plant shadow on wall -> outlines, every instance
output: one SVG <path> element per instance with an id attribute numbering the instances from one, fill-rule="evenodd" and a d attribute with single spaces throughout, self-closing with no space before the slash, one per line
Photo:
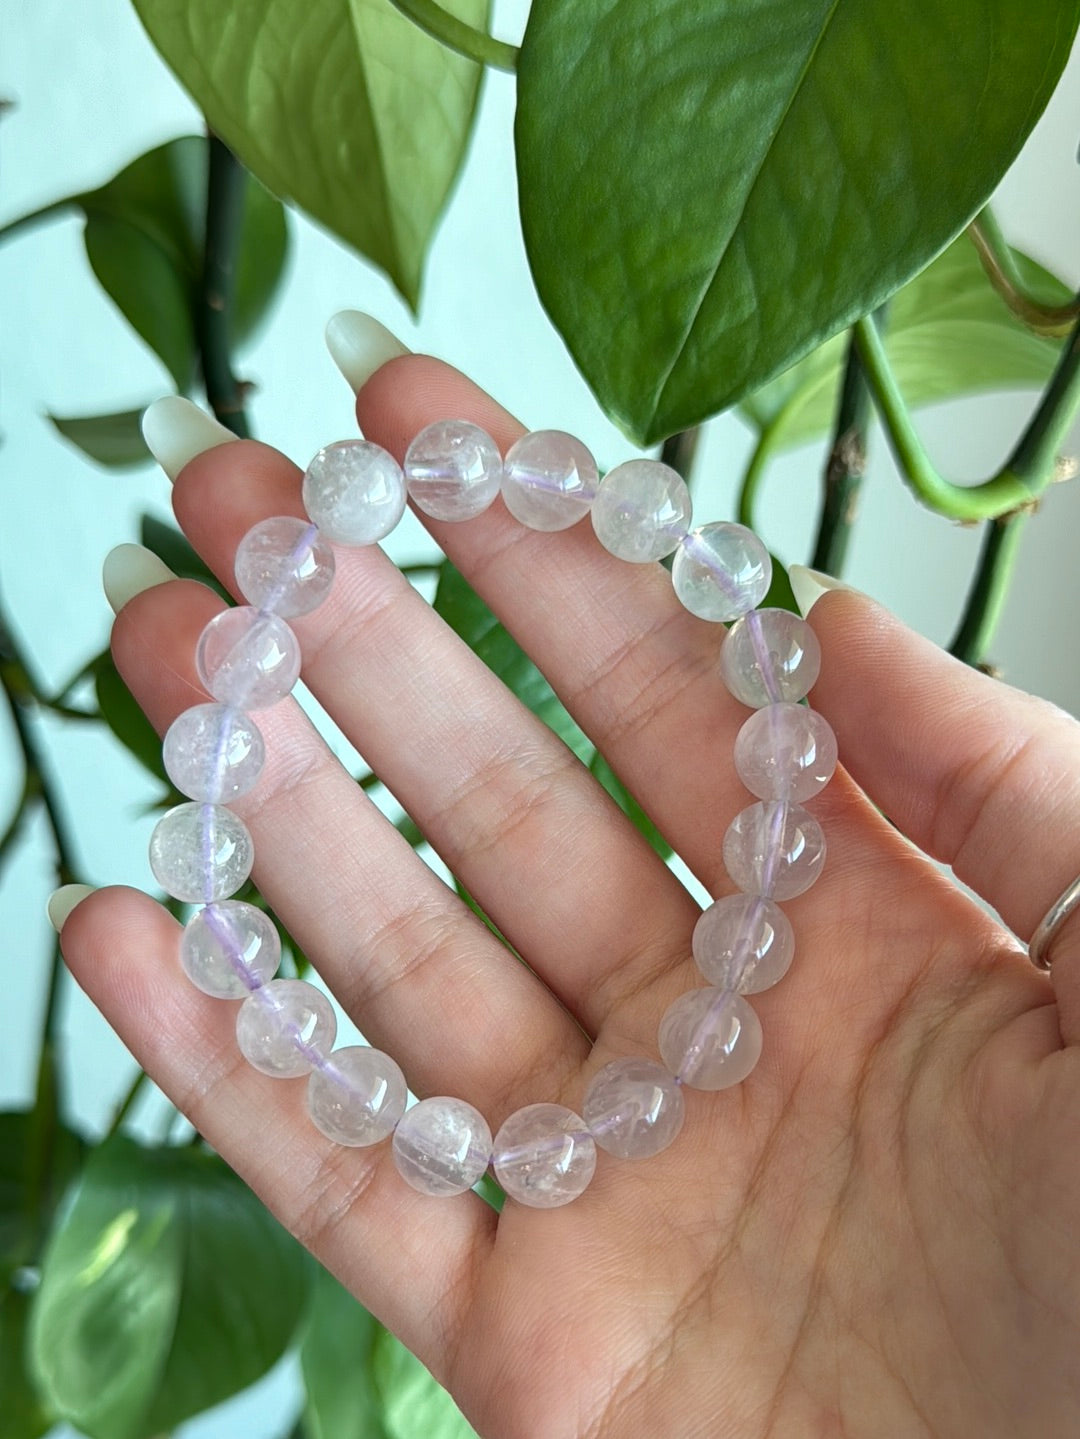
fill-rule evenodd
<path id="1" fill-rule="evenodd" d="M 488 0 L 293 1 L 291 29 L 207 0 L 134 0 L 149 35 L 205 114 L 209 138 L 183 137 L 137 158 L 106 184 L 8 224 L 0 238 L 24 244 L 52 215 L 81 209 L 87 256 L 99 282 L 184 395 L 200 395 L 237 435 L 247 434 L 243 347 L 275 300 L 287 251 L 286 204 L 303 210 L 384 271 L 415 311 L 430 237 L 467 149 L 484 66 L 517 71 L 516 149 L 523 230 L 537 292 L 603 410 L 690 478 L 698 425 L 734 405 L 757 438 L 738 501 L 746 524 L 771 459 L 795 443 L 827 436 L 818 529 L 800 558 L 838 574 L 857 510 L 872 411 L 878 415 L 906 480 L 923 504 L 949 519 L 982 523 L 986 537 L 952 649 L 971 664 L 984 664 L 1022 533 L 1044 488 L 1067 469 L 1058 452 L 1080 402 L 1078 305 L 1064 284 L 1008 245 L 986 203 L 1047 102 L 1073 43 L 1080 4 L 1053 0 L 945 0 L 935 7 L 798 3 L 690 7 L 675 0 L 535 0 L 520 50 L 488 35 Z M 427 1372 L 315 1264 L 202 1142 L 146 1147 L 124 1133 L 144 1077 L 137 1073 L 103 1141 L 91 1146 L 69 1128 L 56 1018 L 64 971 L 54 946 L 33 1108 L 0 1116 L 0 1379 L 6 1439 L 33 1439 L 60 1418 L 96 1439 L 150 1439 L 249 1385 L 290 1349 L 298 1349 L 306 1394 L 293 1431 L 310 1439 L 472 1433 Z M 81 857 L 48 748 L 53 725 L 105 726 L 157 779 L 163 809 L 179 800 L 162 770 L 159 743 L 105 654 L 72 660 L 70 682 L 49 694 L 19 640 L 18 616 L 0 613 L 0 674 L 21 754 L 23 789 L 0 839 L 0 865 L 9 861 L 37 810 L 50 826 L 58 882 L 107 880 Z M 1041 386 L 1030 423 L 999 471 L 979 485 L 956 486 L 934 469 L 910 416 L 913 406 L 978 390 Z M 663 854 L 663 841 L 518 647 L 448 563 L 425 567 L 438 611 L 605 784 Z M 59 436 L 108 469 L 147 461 L 136 412 L 52 419 Z M 145 515 L 139 537 L 178 574 L 217 584 L 177 530 Z M 302 974 L 307 960 L 284 933 L 285 972 Z M 791 603 L 781 566 L 768 603 Z M 408 817 L 399 825 L 414 845 L 423 839 Z M 337 56 L 332 84 L 321 61 Z"/>

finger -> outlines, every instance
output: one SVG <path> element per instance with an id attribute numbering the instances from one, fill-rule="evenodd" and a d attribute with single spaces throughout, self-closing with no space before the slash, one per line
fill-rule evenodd
<path id="1" fill-rule="evenodd" d="M 562 743 L 506 689 L 410 586 L 379 549 L 338 549 L 336 582 L 327 603 L 296 623 L 305 658 L 305 681 L 500 929 L 590 1033 L 595 1033 L 608 1009 L 603 980 L 625 966 L 632 984 L 634 968 L 684 962 L 697 907 L 636 829 Z M 176 484 L 175 507 L 186 532 L 223 579 L 230 578 L 236 544 L 251 524 L 272 513 L 301 513 L 297 467 L 268 447 L 247 444 L 214 449 L 186 467 Z"/>
<path id="2" fill-rule="evenodd" d="M 267 746 L 267 764 L 254 790 L 233 805 L 252 830 L 256 855 L 255 878 L 269 901 L 368 1039 L 394 1055 L 416 1093 L 458 1093 L 497 1122 L 516 1104 L 534 1098 L 537 1072 L 550 1087 L 575 1073 L 588 1048 L 583 1036 L 541 983 L 511 956 L 421 859 L 339 764 L 294 701 L 288 700 L 256 715 Z M 124 606 L 114 628 L 113 645 L 119 671 L 160 732 L 185 707 L 205 700 L 194 673 L 195 642 L 206 621 L 222 608 L 220 600 L 200 585 L 155 585 Z"/>
<path id="3" fill-rule="evenodd" d="M 341 1147 L 324 1138 L 308 1119 L 304 1085 L 270 1079 L 250 1068 L 238 1053 L 235 1036 L 236 1004 L 209 998 L 189 984 L 176 961 L 179 926 L 163 908 L 136 891 L 113 888 L 94 893 L 75 908 L 63 927 L 62 946 L 70 971 L 158 1085 L 284 1224 L 441 1378 L 446 1376 L 480 1266 L 490 1249 L 495 1228 L 493 1211 L 472 1193 L 438 1202 L 403 1185 L 386 1144 L 362 1149 Z"/>
<path id="4" fill-rule="evenodd" d="M 958 877 L 989 901 L 1016 934 L 1026 941 L 1051 903 L 1080 870 L 1080 724 L 1057 708 L 976 671 L 949 656 L 863 595 L 842 592 L 826 596 L 813 607 L 813 620 L 823 646 L 822 677 L 814 691 L 815 705 L 831 720 L 849 771 L 896 825 L 923 850 L 950 865 Z M 1063 1038 L 1080 1041 L 1080 921 L 1072 920 L 1053 945 L 1054 981 L 1060 1003 Z"/>

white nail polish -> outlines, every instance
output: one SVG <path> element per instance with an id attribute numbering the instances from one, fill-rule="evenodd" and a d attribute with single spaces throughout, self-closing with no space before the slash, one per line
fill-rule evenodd
<path id="1" fill-rule="evenodd" d="M 325 335 L 326 343 L 333 360 L 356 394 L 375 372 L 391 359 L 410 353 L 409 349 L 383 325 L 368 314 L 353 310 L 343 310 L 334 315 L 327 324 Z"/>
<path id="2" fill-rule="evenodd" d="M 798 564 L 793 564 L 788 569 L 789 578 L 796 602 L 803 617 L 807 618 L 813 606 L 822 595 L 831 590 L 837 590 L 860 593 L 856 588 L 834 577 Z"/>
<path id="3" fill-rule="evenodd" d="M 117 546 L 109 552 L 104 561 L 102 579 L 106 598 L 116 615 L 131 598 L 143 591 L 176 578 L 175 574 L 154 553 L 140 545 L 127 543 Z"/>
<path id="4" fill-rule="evenodd" d="M 141 425 L 145 441 L 155 458 L 172 481 L 188 462 L 205 451 L 238 438 L 232 432 L 192 402 L 180 396 L 170 395 L 153 402 L 143 414 Z"/>
<path id="5" fill-rule="evenodd" d="M 47 900 L 46 911 L 50 923 L 57 933 L 61 932 L 67 919 L 78 904 L 95 891 L 94 886 L 74 883 L 62 886 L 54 891 Z"/>

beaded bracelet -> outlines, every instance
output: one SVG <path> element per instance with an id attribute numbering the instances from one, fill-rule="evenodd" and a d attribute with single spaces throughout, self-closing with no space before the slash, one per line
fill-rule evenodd
<path id="1" fill-rule="evenodd" d="M 431 424 L 411 442 L 402 468 L 385 450 L 365 440 L 340 441 L 321 450 L 304 475 L 302 493 L 309 521 L 277 516 L 258 523 L 242 538 L 235 560 L 236 585 L 249 604 L 222 612 L 207 624 L 196 646 L 197 673 L 213 700 L 181 713 L 164 736 L 164 765 L 175 787 L 190 799 L 161 818 L 150 841 L 150 867 L 167 894 L 203 907 L 188 921 L 179 944 L 183 969 L 201 991 L 221 999 L 244 999 L 237 1016 L 238 1047 L 255 1069 L 278 1079 L 308 1075 L 308 1110 L 319 1131 L 338 1144 L 361 1147 L 392 1137 L 393 1160 L 406 1182 L 425 1194 L 445 1196 L 469 1191 L 490 1165 L 507 1195 L 530 1207 L 553 1208 L 580 1196 L 594 1175 L 597 1146 L 622 1159 L 644 1158 L 674 1141 L 684 1121 L 683 1086 L 716 1091 L 744 1080 L 760 1057 L 760 1022 L 745 997 L 775 984 L 790 968 L 794 945 L 791 925 L 776 903 L 803 893 L 817 878 L 824 862 L 824 834 L 801 803 L 823 789 L 836 767 L 836 742 L 826 720 L 800 703 L 817 679 L 821 650 L 806 621 L 781 609 L 756 610 L 771 581 L 771 560 L 761 541 L 742 525 L 716 522 L 691 531 L 691 500 L 683 478 L 659 461 L 633 459 L 599 478 L 595 461 L 579 440 L 556 430 L 526 434 L 502 459 L 491 437 L 467 421 Z M 464 521 L 484 511 L 501 491 L 506 507 L 522 524 L 544 532 L 567 528 L 589 513 L 600 544 L 618 558 L 644 564 L 673 554 L 672 583 L 685 608 L 704 619 L 732 624 L 720 649 L 719 670 L 731 694 L 753 710 L 734 743 L 735 770 L 759 801 L 737 815 L 723 839 L 724 866 L 739 892 L 715 902 L 701 914 L 693 934 L 693 955 L 708 984 L 676 998 L 659 1024 L 658 1046 L 663 1063 L 635 1057 L 614 1060 L 598 1072 L 586 1090 L 581 1116 L 560 1104 L 535 1103 L 510 1114 L 494 1137 L 479 1111 L 461 1099 L 433 1096 L 408 1107 L 405 1077 L 393 1058 L 366 1045 L 332 1049 L 337 1023 L 327 996 L 306 981 L 275 978 L 281 946 L 272 920 L 251 904 L 231 899 L 251 873 L 254 855 L 250 832 L 227 806 L 253 787 L 264 761 L 264 742 L 251 714 L 286 697 L 300 675 L 300 647 L 287 619 L 313 611 L 329 593 L 335 570 L 334 546 L 369 546 L 388 536 L 404 512 L 406 498 L 439 521 Z"/>

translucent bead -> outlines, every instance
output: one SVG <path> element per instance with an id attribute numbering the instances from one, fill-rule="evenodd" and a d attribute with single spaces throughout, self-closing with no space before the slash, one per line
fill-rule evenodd
<path id="1" fill-rule="evenodd" d="M 272 979 L 280 963 L 280 940 L 274 924 L 264 912 L 242 901 L 227 900 L 209 905 L 192 916 L 181 935 L 180 956 L 183 969 L 193 984 L 206 994 L 223 999 L 243 998 Z"/>
<path id="2" fill-rule="evenodd" d="M 684 1103 L 680 1088 L 672 1074 L 656 1063 L 645 1058 L 631 1057 L 611 1061 L 593 1078 L 586 1092 L 582 1115 L 597 1145 L 620 1159 L 648 1158 L 668 1147 L 680 1132 L 684 1118 Z"/>
<path id="3" fill-rule="evenodd" d="M 720 654 L 720 674 L 727 688 L 742 704 L 756 708 L 772 703 L 797 701 L 805 697 L 818 678 L 821 659 L 820 645 L 814 632 L 804 619 L 785 610 L 766 609 L 749 613 L 733 625 L 725 639 Z"/>
<path id="4" fill-rule="evenodd" d="M 254 846 L 249 832 L 241 819 L 231 811 L 219 805 L 187 803 L 172 808 L 159 820 L 151 836 L 149 855 L 152 872 L 166 893 L 185 902 L 208 902 L 229 897 L 240 889 L 250 874 L 254 859 Z"/>
<path id="5" fill-rule="evenodd" d="M 335 563 L 332 547 L 313 524 L 293 517 L 276 516 L 256 524 L 241 540 L 235 559 L 235 575 L 239 590 L 251 605 L 287 618 L 308 614 L 324 601 L 333 583 Z"/>
<path id="6" fill-rule="evenodd" d="M 745 786 L 755 795 L 764 799 L 785 799 L 801 803 L 819 793 L 831 779 L 837 765 L 837 743 L 831 728 L 823 716 L 801 705 L 782 703 L 759 708 L 741 727 L 734 746 L 734 766 Z"/>
<path id="7" fill-rule="evenodd" d="M 309 465 L 302 482 L 302 500 L 309 517 L 332 542 L 351 547 L 375 544 L 388 535 L 402 518 L 405 506 L 405 483 L 401 467 L 385 449 L 367 440 L 356 439 L 333 443 L 321 449 Z"/>
<path id="8" fill-rule="evenodd" d="M 442 1197 L 460 1194 L 475 1185 L 487 1169 L 492 1151 L 492 1136 L 486 1121 L 474 1107 L 459 1099 L 447 1097 L 423 1099 L 404 1113 L 394 1132 L 392 1148 L 395 1165 L 409 1185 L 423 1194 Z"/>
<path id="9" fill-rule="evenodd" d="M 731 622 L 745 615 L 763 600 L 771 582 L 772 564 L 767 549 L 753 532 L 741 525 L 717 521 L 686 534 L 676 550 L 672 568 L 673 588 L 684 607 L 697 616 L 714 622 Z"/>
<path id="10" fill-rule="evenodd" d="M 672 553 L 688 531 L 692 510 L 689 492 L 681 476 L 668 466 L 653 460 L 632 460 L 615 467 L 600 482 L 591 512 L 594 529 L 602 545 L 616 557 L 633 562 L 657 561 Z"/>
<path id="11" fill-rule="evenodd" d="M 818 822 L 801 806 L 780 801 L 763 801 L 744 809 L 729 826 L 723 842 L 724 863 L 733 882 L 746 893 L 762 895 L 781 901 L 793 898 L 807 890 L 819 876 L 825 859 L 825 837 Z"/>
<path id="12" fill-rule="evenodd" d="M 716 901 L 699 917 L 693 933 L 693 955 L 703 975 L 712 985 L 746 994 L 758 993 L 777 983 L 788 972 L 794 952 L 794 937 L 791 923 L 774 901 L 758 895 L 740 893 Z"/>
<path id="13" fill-rule="evenodd" d="M 335 1050 L 324 1063 L 313 1071 L 308 1083 L 307 1104 L 313 1123 L 328 1138 L 336 1143 L 352 1147 L 362 1147 L 377 1143 L 390 1135 L 404 1112 L 407 1099 L 407 1087 L 400 1066 L 384 1052 L 364 1046 L 352 1046 Z"/>
<path id="14" fill-rule="evenodd" d="M 493 1162 L 496 1177 L 508 1196 L 529 1207 L 554 1208 L 570 1202 L 581 1194 L 592 1179 L 596 1162 L 596 1144 L 581 1117 L 561 1105 L 540 1103 L 522 1108 L 509 1116 L 495 1136 Z"/>
<path id="15" fill-rule="evenodd" d="M 260 1072 L 276 1078 L 292 1078 L 307 1074 L 328 1055 L 336 1035 L 336 1019 L 332 1006 L 324 994 L 306 981 L 277 978 L 251 994 L 238 1011 L 236 1029 L 238 1046 L 249 1063 Z"/>
<path id="16" fill-rule="evenodd" d="M 214 703 L 194 706 L 178 715 L 167 731 L 163 743 L 163 763 L 170 780 L 180 792 L 194 800 L 212 803 L 228 803 L 248 792 L 255 784 L 263 767 L 265 751 L 262 735 L 250 716 L 228 706 Z"/>
<path id="17" fill-rule="evenodd" d="M 463 420 L 446 420 L 429 425 L 416 436 L 406 451 L 404 470 L 409 496 L 422 511 L 438 520 L 461 521 L 473 518 L 488 508 L 499 493 L 502 475 L 502 460 L 493 440 L 479 427 Z"/>
<path id="18" fill-rule="evenodd" d="M 549 430 L 527 433 L 511 447 L 503 463 L 502 494 L 507 508 L 514 517 L 531 529 L 548 532 L 563 530 L 578 522 L 589 510 L 599 481 L 597 466 L 588 449 L 577 439 L 560 431 Z"/>
<path id="19" fill-rule="evenodd" d="M 668 1008 L 660 1024 L 658 1042 L 664 1062 L 683 1083 L 697 1089 L 713 1091 L 726 1088 L 744 1080 L 754 1067 L 761 1053 L 762 1035 L 760 1023 L 753 1009 L 741 995 L 717 987 L 692 990 L 681 996 Z"/>
<path id="20" fill-rule="evenodd" d="M 223 611 L 206 625 L 196 646 L 196 666 L 201 681 L 215 699 L 239 709 L 257 710 L 270 707 L 291 691 L 299 675 L 301 663 L 300 647 L 295 635 L 285 621 L 273 615 L 263 615 L 255 608 L 243 606 Z"/>

